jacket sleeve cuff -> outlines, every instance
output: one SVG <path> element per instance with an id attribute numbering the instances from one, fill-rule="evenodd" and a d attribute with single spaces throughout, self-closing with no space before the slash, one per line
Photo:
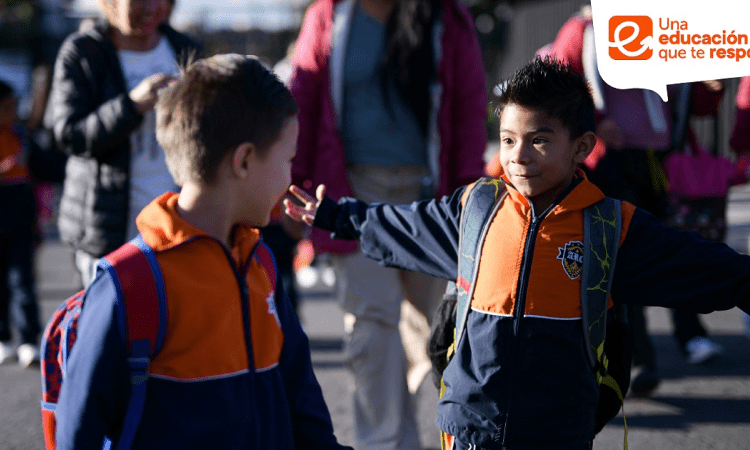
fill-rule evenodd
<path id="1" fill-rule="evenodd" d="M 318 207 L 314 221 L 313 226 L 327 231 L 334 232 L 336 228 L 336 218 L 338 214 L 339 205 L 329 197 L 325 196 Z"/>

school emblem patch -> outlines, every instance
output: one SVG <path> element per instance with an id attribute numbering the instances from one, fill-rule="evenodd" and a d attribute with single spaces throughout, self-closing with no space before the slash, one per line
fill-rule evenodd
<path id="1" fill-rule="evenodd" d="M 584 247 L 580 241 L 572 241 L 565 244 L 564 248 L 558 248 L 559 252 L 557 258 L 562 261 L 562 265 L 566 273 L 570 279 L 576 279 L 582 274 Z"/>

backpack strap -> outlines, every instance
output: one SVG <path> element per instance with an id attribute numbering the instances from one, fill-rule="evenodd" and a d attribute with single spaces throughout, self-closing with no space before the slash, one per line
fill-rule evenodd
<path id="1" fill-rule="evenodd" d="M 608 197 L 585 209 L 584 217 L 584 263 L 582 272 L 581 289 L 582 320 L 589 364 L 595 370 L 599 369 L 602 362 L 604 341 L 606 333 L 606 316 L 609 297 L 621 232 L 621 210 L 620 201 Z"/>
<path id="2" fill-rule="evenodd" d="M 465 194 L 459 221 L 459 234 L 457 278 L 455 282 L 449 280 L 444 298 L 456 297 L 456 314 L 453 344 L 448 348 L 446 357 L 450 359 L 457 348 L 464 332 L 476 282 L 477 270 L 482 246 L 491 221 L 507 192 L 501 179 L 483 177 L 470 186 Z M 447 433 L 441 430 L 441 448 L 445 450 L 453 447 L 453 437 Z M 439 398 L 443 397 L 446 387 L 441 378 L 439 390 Z"/>
<path id="3" fill-rule="evenodd" d="M 624 393 L 615 379 L 608 372 L 609 363 L 604 350 L 604 344 L 606 333 L 608 305 L 617 254 L 621 235 L 622 221 L 621 201 L 606 197 L 604 199 L 585 209 L 584 216 L 584 260 L 581 283 L 581 308 L 583 332 L 587 358 L 599 385 L 603 384 L 613 389 L 622 403 L 624 420 Z M 627 423 L 624 421 L 625 429 L 624 448 L 627 449 Z"/>
<path id="4" fill-rule="evenodd" d="M 117 447 L 118 450 L 125 450 L 131 447 L 141 418 L 145 402 L 149 362 L 158 352 L 163 344 L 166 329 L 167 317 L 166 297 L 162 273 L 153 251 L 139 236 L 99 260 L 99 267 L 108 273 L 113 281 L 117 294 L 117 306 L 121 311 L 121 331 L 126 338 L 126 350 L 130 372 L 131 386 L 131 394 Z"/>
<path id="5" fill-rule="evenodd" d="M 272 289 L 276 290 L 277 278 L 277 272 L 275 259 L 273 254 L 269 248 L 264 242 L 260 242 L 255 251 L 254 256 L 263 267 L 272 285 Z"/>
<path id="6" fill-rule="evenodd" d="M 491 221 L 507 191 L 502 180 L 488 177 L 483 177 L 475 182 L 471 187 L 462 209 L 459 228 L 458 275 L 455 285 L 457 292 L 456 323 L 456 332 L 454 349 L 456 349 L 462 337 L 465 326 L 476 281 L 478 263 L 480 259 L 482 246 Z"/>

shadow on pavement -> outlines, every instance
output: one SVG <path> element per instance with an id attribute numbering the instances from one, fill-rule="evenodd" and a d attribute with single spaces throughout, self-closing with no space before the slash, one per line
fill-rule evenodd
<path id="1" fill-rule="evenodd" d="M 313 354 L 312 363 L 314 369 L 343 369 L 346 365 L 343 353 L 344 346 L 342 338 L 310 338 L 310 349 Z"/>
<path id="2" fill-rule="evenodd" d="M 329 339 L 311 338 L 310 341 L 310 350 L 318 352 L 338 352 L 343 351 L 343 340 L 334 338 Z"/>
<path id="3" fill-rule="evenodd" d="M 649 402 L 657 402 L 666 407 L 681 409 L 680 412 L 660 414 L 636 415 L 626 416 L 628 428 L 669 429 L 677 430 L 690 428 L 692 424 L 745 424 L 750 423 L 750 401 L 745 399 L 709 398 L 695 398 L 656 396 L 649 399 Z M 618 416 L 607 425 L 623 427 L 622 417 Z"/>
<path id="4" fill-rule="evenodd" d="M 656 354 L 657 364 L 662 379 L 679 379 L 687 377 L 726 377 L 730 376 L 745 377 L 750 376 L 750 340 L 741 335 L 733 334 L 718 334 L 709 332 L 709 338 L 721 345 L 724 349 L 722 356 L 715 362 L 708 365 L 688 365 L 685 361 L 676 341 L 671 335 L 663 334 L 650 335 L 652 340 Z M 750 400 L 746 400 L 746 407 L 750 412 Z"/>

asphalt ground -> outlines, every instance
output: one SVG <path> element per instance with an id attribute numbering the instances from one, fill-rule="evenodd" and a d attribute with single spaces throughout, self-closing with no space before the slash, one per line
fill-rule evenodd
<path id="1" fill-rule="evenodd" d="M 711 366 L 690 366 L 685 363 L 678 347 L 671 335 L 671 323 L 667 309 L 647 308 L 647 318 L 657 355 L 657 365 L 664 380 L 649 399 L 626 398 L 625 409 L 630 449 L 643 450 L 703 449 L 740 450 L 750 449 L 750 341 L 742 334 L 741 311 L 736 309 L 702 316 L 711 338 L 726 348 L 723 357 Z M 343 353 L 343 335 L 342 312 L 332 298 L 332 288 L 319 281 L 311 287 L 304 289 L 300 317 L 310 338 L 314 369 L 321 385 L 332 416 L 335 432 L 340 442 L 354 446 L 354 435 L 349 390 L 353 380 L 346 369 Z M 40 375 L 37 369 L 22 369 L 15 365 L 0 366 L 0 450 L 32 449 L 39 450 L 44 448 L 39 404 L 41 393 Z M 79 288 L 70 250 L 56 240 L 46 240 L 37 253 L 37 290 L 45 323 L 59 303 Z M 729 202 L 727 243 L 740 252 L 747 253 L 750 234 L 750 184 L 732 188 Z M 438 432 L 434 425 L 437 393 L 428 377 L 414 396 L 424 448 L 439 448 Z M 596 438 L 594 448 L 598 450 L 623 449 L 624 422 L 619 415 Z"/>

